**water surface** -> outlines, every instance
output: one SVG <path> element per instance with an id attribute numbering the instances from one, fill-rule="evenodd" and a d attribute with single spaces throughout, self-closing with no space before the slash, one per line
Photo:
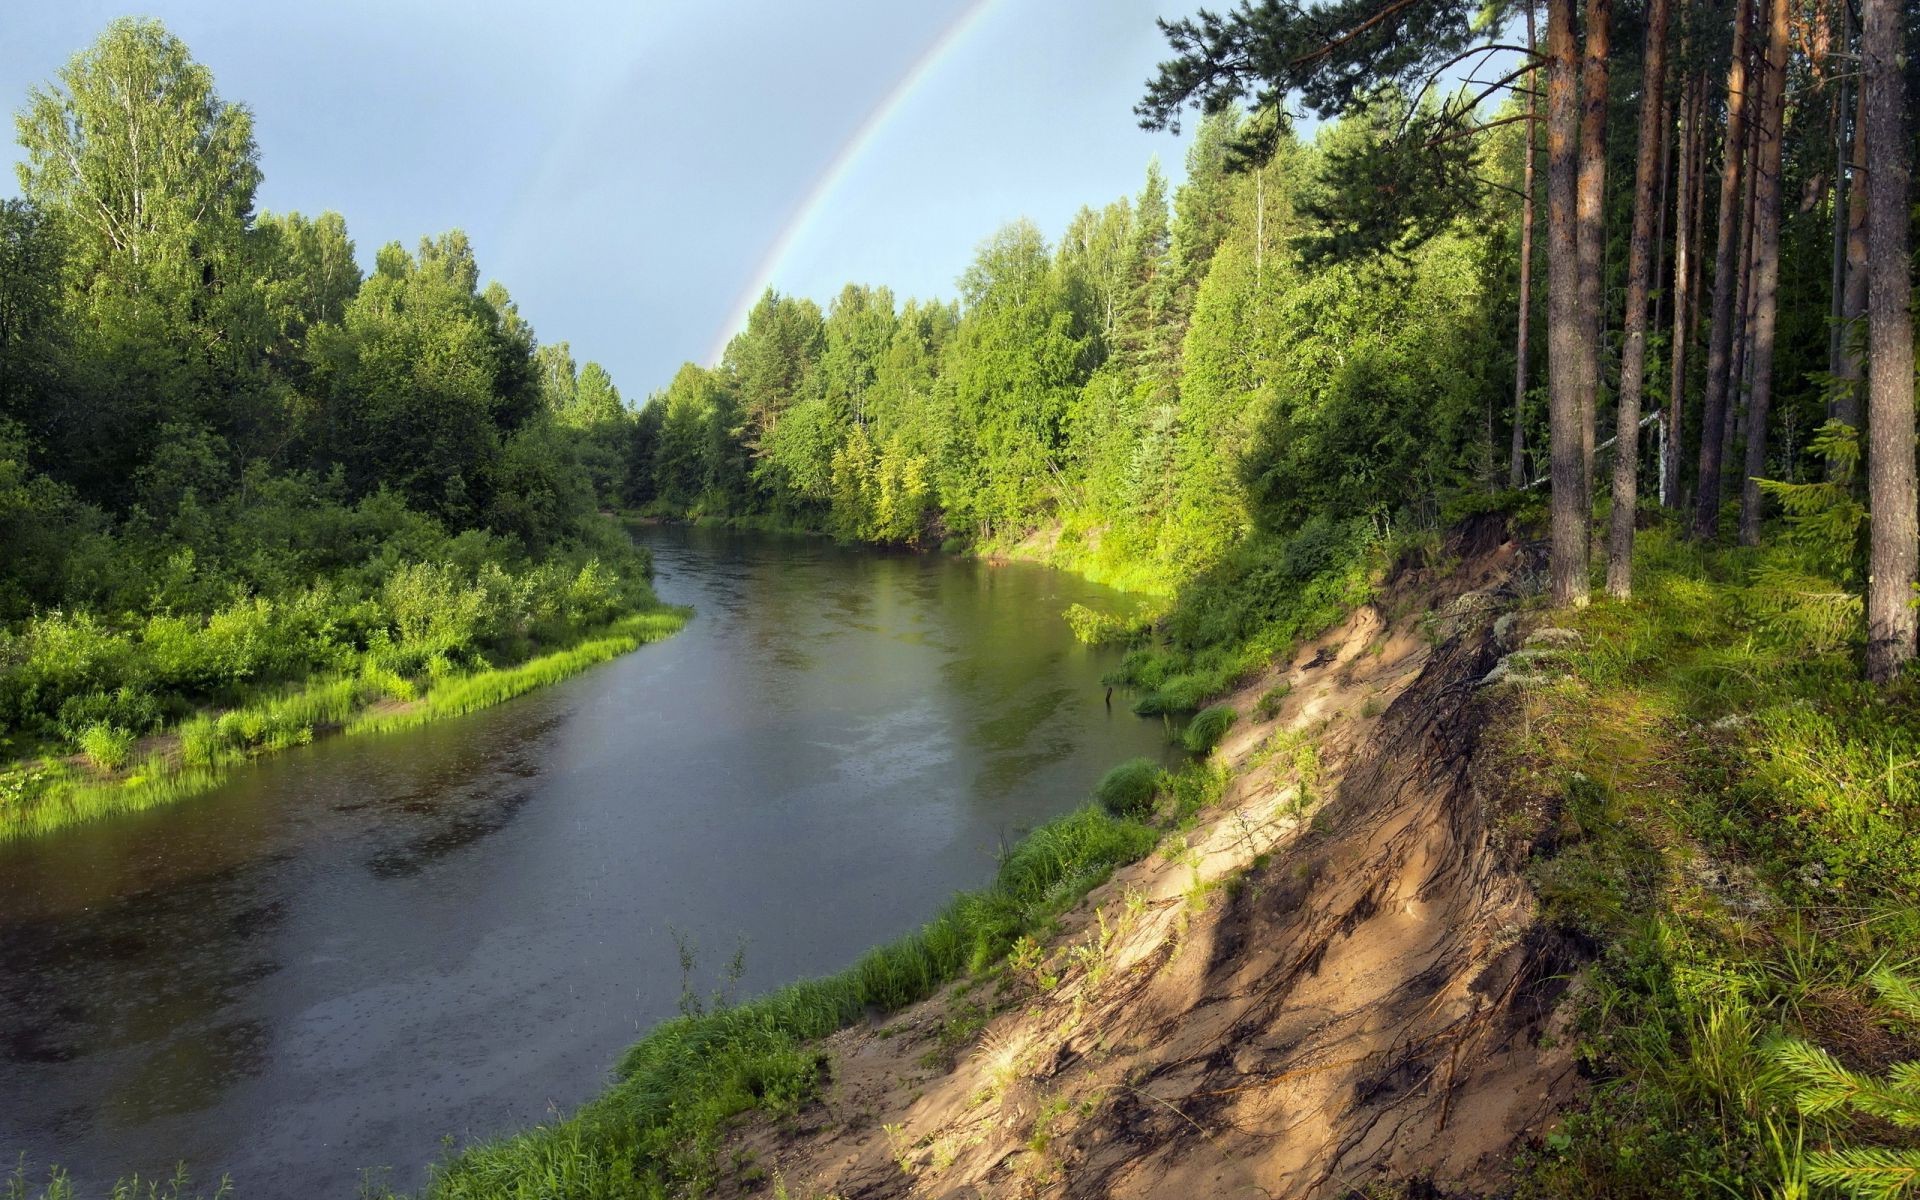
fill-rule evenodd
<path id="1" fill-rule="evenodd" d="M 1106 702 L 1098 679 L 1113 660 L 1075 644 L 1059 614 L 1072 601 L 1119 607 L 1115 594 L 1046 568 L 846 551 L 822 542 L 663 528 L 649 532 L 662 596 L 698 610 L 684 632 L 564 683 L 481 713 L 399 734 L 323 741 L 244 770 L 218 792 L 169 808 L 0 848 L 0 1161 L 62 1162 L 89 1188 L 184 1159 L 203 1182 L 230 1173 L 239 1197 L 353 1195 L 362 1168 L 390 1168 L 393 1185 L 412 1188 L 444 1144 L 510 1131 L 568 1110 L 600 1089 L 618 1052 L 677 1005 L 682 986 L 672 933 L 699 946 L 698 986 L 711 989 L 743 938 L 746 994 L 835 969 L 932 915 L 953 891 L 985 882 L 1000 848 L 1034 824 L 1076 805 L 1106 766 L 1165 746 L 1163 728 Z"/>

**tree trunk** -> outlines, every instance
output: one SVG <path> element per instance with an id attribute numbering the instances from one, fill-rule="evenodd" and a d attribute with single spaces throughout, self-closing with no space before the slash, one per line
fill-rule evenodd
<path id="1" fill-rule="evenodd" d="M 1662 475 L 1663 485 L 1661 503 L 1670 508 L 1676 506 L 1679 493 L 1685 387 L 1690 328 L 1693 240 L 1697 219 L 1692 196 L 1697 187 L 1698 165 L 1696 161 L 1702 144 L 1696 79 L 1689 79 L 1683 93 L 1682 111 L 1686 125 L 1679 152 L 1673 284 L 1673 302 L 1669 391 Z"/>
<path id="2" fill-rule="evenodd" d="M 1659 132 L 1658 144 L 1659 179 L 1654 202 L 1654 224 L 1652 232 L 1650 274 L 1651 315 L 1647 327 L 1655 332 L 1663 327 L 1665 305 L 1670 290 L 1660 285 L 1665 276 L 1668 239 L 1667 214 L 1676 142 L 1674 113 L 1671 98 L 1663 89 L 1657 121 Z"/>
<path id="3" fill-rule="evenodd" d="M 1852 161 L 1852 180 L 1849 190 L 1845 275 L 1840 314 L 1840 365 L 1837 374 L 1849 382 L 1835 401 L 1834 417 L 1858 429 L 1860 425 L 1860 384 L 1864 374 L 1860 338 L 1864 331 L 1860 329 L 1868 304 L 1868 188 L 1865 156 L 1868 91 L 1863 85 L 1857 94 Z"/>
<path id="4" fill-rule="evenodd" d="M 1866 144 L 1872 165 L 1867 177 L 1869 253 L 1868 490 L 1871 519 L 1867 597 L 1867 676 L 1876 683 L 1891 680 L 1916 653 L 1915 579 L 1920 563 L 1920 518 L 1916 512 L 1914 347 L 1910 297 L 1908 230 L 1911 144 L 1905 127 L 1906 101 L 1901 59 L 1902 28 L 1900 0 L 1863 0 L 1861 44 L 1867 105 Z"/>
<path id="5" fill-rule="evenodd" d="M 1740 259 L 1730 359 L 1726 415 L 1722 428 L 1723 489 L 1737 490 L 1738 468 L 1735 453 L 1745 418 L 1746 388 L 1752 325 L 1752 278 L 1757 150 L 1756 134 L 1759 124 L 1757 110 L 1764 72 L 1749 61 L 1748 82 L 1754 93 L 1749 102 L 1740 231 Z M 1769 0 L 1756 0 L 1756 19 L 1760 6 Z"/>
<path id="6" fill-rule="evenodd" d="M 1782 218 L 1781 170 L 1789 28 L 1787 0 L 1770 0 L 1760 111 L 1757 124 L 1759 144 L 1756 161 L 1752 344 L 1750 363 L 1752 379 L 1748 411 L 1746 456 L 1741 491 L 1740 539 L 1743 545 L 1758 546 L 1764 501 L 1757 480 L 1765 474 L 1777 314 L 1780 233 Z"/>
<path id="7" fill-rule="evenodd" d="M 1741 161 L 1745 140 L 1746 50 L 1750 12 L 1750 0 L 1737 0 L 1733 46 L 1728 75 L 1728 114 L 1720 188 L 1710 336 L 1708 346 L 1694 526 L 1694 535 L 1702 540 L 1715 536 L 1718 530 L 1723 425 L 1725 421 L 1739 259 L 1738 231 L 1742 176 Z"/>
<path id="8" fill-rule="evenodd" d="M 1687 334 L 1694 351 L 1699 349 L 1702 326 L 1702 311 L 1706 290 L 1704 285 L 1706 252 L 1704 241 L 1704 226 L 1708 188 L 1707 167 L 1709 152 L 1706 117 L 1709 83 L 1703 72 L 1695 78 L 1694 112 L 1695 134 L 1694 183 L 1690 222 L 1693 229 Z"/>
<path id="9" fill-rule="evenodd" d="M 1528 116 L 1523 168 L 1519 278 L 1518 319 L 1512 429 L 1510 447 L 1509 480 L 1512 489 L 1525 487 L 1525 401 L 1528 380 L 1534 212 L 1535 117 L 1537 112 L 1537 70 L 1530 70 L 1528 76 Z M 1534 0 L 1525 0 L 1528 48 L 1535 48 Z"/>
<path id="10" fill-rule="evenodd" d="M 1851 75 L 1843 70 L 1838 76 L 1833 105 L 1833 131 L 1835 170 L 1832 194 L 1832 242 L 1830 284 L 1829 373 L 1838 378 L 1842 371 L 1844 298 L 1846 272 L 1851 146 L 1849 132 Z M 1835 49 L 1843 56 L 1851 51 L 1851 3 L 1838 3 L 1839 19 Z M 1829 398 L 1828 419 L 1837 418 L 1837 398 Z"/>
<path id="11" fill-rule="evenodd" d="M 1590 494 L 1583 486 L 1580 395 L 1583 326 L 1577 293 L 1579 280 L 1575 225 L 1578 160 L 1577 50 L 1574 0 L 1547 0 L 1548 114 L 1548 376 L 1551 473 L 1550 568 L 1554 604 L 1581 607 L 1588 603 Z"/>
<path id="12" fill-rule="evenodd" d="M 1580 135 L 1576 210 L 1579 320 L 1581 325 L 1579 372 L 1582 472 L 1590 511 L 1595 457 L 1595 421 L 1601 374 L 1601 350 L 1604 339 L 1605 226 L 1604 222 L 1607 104 L 1612 0 L 1587 0 L 1585 39 L 1580 86 Z"/>
<path id="13" fill-rule="evenodd" d="M 1623 600 L 1631 596 L 1634 529 L 1637 508 L 1641 395 L 1645 372 L 1649 280 L 1655 200 L 1656 159 L 1661 158 L 1661 125 L 1665 109 L 1665 59 L 1670 0 L 1651 0 L 1648 11 L 1643 83 L 1639 123 L 1633 213 L 1629 247 L 1628 277 L 1612 483 L 1613 497 L 1607 575 L 1608 594 Z"/>

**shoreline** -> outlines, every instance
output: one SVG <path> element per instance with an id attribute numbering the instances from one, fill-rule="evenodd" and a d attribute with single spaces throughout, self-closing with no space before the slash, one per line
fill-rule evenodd
<path id="1" fill-rule="evenodd" d="M 656 603 L 582 632 L 576 639 L 514 664 L 443 677 L 418 692 L 411 681 L 383 677 L 374 672 L 314 677 L 244 706 L 192 717 L 142 741 L 142 753 L 124 768 L 104 773 L 79 761 L 80 756 L 22 759 L 0 766 L 0 844 L 27 840 L 118 815 L 144 811 L 201 795 L 225 781 L 233 770 L 261 758 L 322 738 L 393 732 L 483 709 L 560 681 L 678 632 L 693 615 L 691 608 Z M 217 744 L 237 736 L 238 744 Z"/>

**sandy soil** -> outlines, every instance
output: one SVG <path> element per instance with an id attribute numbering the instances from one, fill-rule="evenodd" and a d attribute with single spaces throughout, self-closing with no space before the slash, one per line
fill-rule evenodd
<path id="1" fill-rule="evenodd" d="M 1381 597 L 1231 699 L 1243 716 L 1215 755 L 1233 773 L 1224 800 L 1179 842 L 1118 873 L 1065 918 L 1061 932 L 996 985 L 959 986 L 882 1023 L 846 1030 L 824 1043 L 831 1081 L 823 1100 L 783 1123 L 760 1118 L 736 1131 L 729 1193 L 818 1196 L 1327 1197 L 1376 1183 L 1415 1183 L 1419 1195 L 1485 1194 L 1500 1187 L 1511 1151 L 1564 1104 L 1577 1085 L 1557 1001 L 1573 960 L 1536 921 L 1532 893 L 1490 846 L 1474 752 L 1489 712 L 1477 684 L 1499 657 L 1493 617 L 1509 598 L 1521 551 L 1486 521 L 1451 544 L 1452 570 L 1401 572 Z M 1253 716 L 1260 696 L 1284 681 L 1291 689 L 1269 720 Z"/>

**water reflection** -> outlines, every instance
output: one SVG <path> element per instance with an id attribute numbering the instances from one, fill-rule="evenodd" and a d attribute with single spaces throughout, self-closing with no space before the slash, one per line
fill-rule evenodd
<path id="1" fill-rule="evenodd" d="M 468 1140 L 535 1122 L 594 1093 L 619 1049 L 675 1006 L 681 985 L 667 929 L 679 928 L 721 958 L 744 936 L 749 992 L 836 967 L 932 914 L 953 890 L 983 881 L 1005 839 L 1076 802 L 1105 766 L 1164 746 L 1161 726 L 1106 709 L 1098 677 L 1112 660 L 1073 644 L 1059 613 L 1071 602 L 1116 603 L 1104 591 L 1041 569 L 846 552 L 819 542 L 655 530 L 661 592 L 700 612 L 685 633 L 562 685 L 468 718 L 386 737 L 326 741 L 259 765 L 204 799 L 0 851 L 0 1156 L 69 1162 L 84 1187 L 187 1160 L 203 1180 L 231 1172 L 242 1195 L 351 1193 L 362 1167 L 394 1166 L 393 1183 L 411 1187 L 445 1135 Z"/>

